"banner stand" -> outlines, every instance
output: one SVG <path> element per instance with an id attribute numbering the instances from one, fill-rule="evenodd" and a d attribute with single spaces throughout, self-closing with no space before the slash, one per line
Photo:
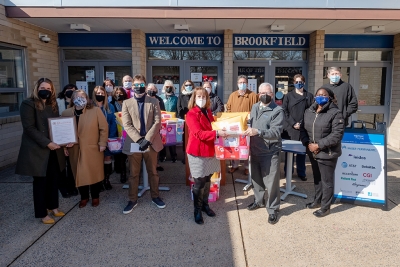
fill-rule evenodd
<path id="1" fill-rule="evenodd" d="M 341 145 L 342 147 L 342 154 L 338 159 L 335 173 L 334 194 L 332 202 L 338 201 L 342 203 L 348 203 L 358 205 L 381 208 L 383 210 L 387 210 L 387 144 L 386 123 L 369 123 L 362 121 L 353 121 L 350 128 L 345 128 Z M 367 128 L 366 124 L 373 125 L 373 129 Z"/>

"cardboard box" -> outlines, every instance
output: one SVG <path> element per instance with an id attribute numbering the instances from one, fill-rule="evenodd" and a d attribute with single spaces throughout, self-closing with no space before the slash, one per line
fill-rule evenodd
<path id="1" fill-rule="evenodd" d="M 161 123 L 161 127 L 160 132 L 163 144 L 166 145 L 174 145 L 182 143 L 183 139 L 184 121 L 185 120 L 179 119 L 169 119 L 171 120 L 166 120 Z"/>
<path id="2" fill-rule="evenodd" d="M 215 150 L 216 158 L 220 160 L 247 160 L 249 156 L 249 152 L 250 138 L 244 135 L 239 135 L 237 136 L 231 136 L 227 138 L 219 137 L 215 142 Z"/>

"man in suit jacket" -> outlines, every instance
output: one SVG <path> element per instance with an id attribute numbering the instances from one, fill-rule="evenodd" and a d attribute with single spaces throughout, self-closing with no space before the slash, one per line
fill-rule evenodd
<path id="1" fill-rule="evenodd" d="M 123 153 L 128 155 L 130 170 L 130 175 L 128 180 L 129 184 L 129 198 L 128 205 L 124 208 L 123 213 L 126 214 L 130 213 L 137 204 L 138 195 L 139 177 L 141 167 L 142 159 L 144 159 L 148 175 L 152 201 L 159 208 L 165 208 L 165 203 L 159 197 L 159 177 L 156 170 L 157 160 L 157 154 L 163 147 L 160 134 L 161 120 L 161 114 L 158 100 L 147 96 L 145 91 L 146 81 L 144 75 L 138 74 L 133 77 L 133 95 L 130 99 L 123 101 L 122 112 L 122 119 L 124 128 L 127 134 L 123 149 Z M 145 153 L 135 153 L 131 152 L 131 145 L 136 142 L 139 146 L 139 150 Z"/>

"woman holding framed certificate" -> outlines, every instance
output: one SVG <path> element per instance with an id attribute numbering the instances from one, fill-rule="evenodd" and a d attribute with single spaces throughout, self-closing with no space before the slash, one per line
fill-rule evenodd
<path id="1" fill-rule="evenodd" d="M 109 129 L 108 134 L 108 138 L 114 138 L 118 136 L 115 114 L 114 106 L 110 105 L 106 97 L 107 93 L 103 86 L 96 86 L 93 91 L 92 99 L 94 106 L 99 107 L 104 115 L 107 121 Z M 111 190 L 112 186 L 109 180 L 110 176 L 112 172 L 112 154 L 107 147 L 104 153 L 104 182 L 103 182 L 105 190 Z"/>
<path id="2" fill-rule="evenodd" d="M 48 118 L 55 118 L 59 117 L 54 85 L 51 80 L 44 78 L 40 78 L 36 83 L 33 90 L 32 95 L 21 103 L 20 114 L 23 130 L 21 144 L 16 167 L 16 174 L 28 176 L 33 176 L 33 195 L 35 215 L 36 218 L 41 218 L 44 224 L 55 224 L 55 220 L 48 215 L 49 210 L 54 217 L 61 217 L 66 214 L 58 210 L 59 205 L 58 194 L 58 181 L 60 170 L 65 168 L 60 168 L 57 152 L 62 153 L 60 146 L 50 140 Z"/>
<path id="3" fill-rule="evenodd" d="M 104 179 L 103 163 L 104 159 L 104 150 L 106 149 L 108 136 L 108 125 L 105 117 L 100 108 L 93 106 L 88 96 L 84 90 L 78 90 L 73 93 L 71 102 L 69 108 L 62 113 L 63 117 L 75 117 L 77 122 L 77 126 L 78 144 L 68 144 L 64 149 L 65 155 L 70 157 L 71 166 L 73 171 L 77 187 L 81 195 L 81 200 L 78 208 L 84 208 L 89 200 L 89 191 L 92 198 L 92 206 L 96 208 L 99 204 L 99 196 L 101 183 Z"/>

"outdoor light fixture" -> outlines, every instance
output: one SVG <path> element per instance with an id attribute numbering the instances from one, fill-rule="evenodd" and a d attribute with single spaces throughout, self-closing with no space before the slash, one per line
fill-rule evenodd
<path id="1" fill-rule="evenodd" d="M 186 24 L 174 24 L 174 29 L 177 31 L 184 32 L 188 32 L 189 30 L 189 26 Z"/>
<path id="2" fill-rule="evenodd" d="M 91 31 L 91 29 L 88 25 L 82 24 L 70 24 L 70 29 L 77 31 Z"/>
<path id="3" fill-rule="evenodd" d="M 364 29 L 364 33 L 377 33 L 385 30 L 385 26 L 370 26 Z"/>
<path id="4" fill-rule="evenodd" d="M 270 32 L 281 32 L 285 30 L 285 25 L 271 25 L 267 28 L 269 28 Z"/>

